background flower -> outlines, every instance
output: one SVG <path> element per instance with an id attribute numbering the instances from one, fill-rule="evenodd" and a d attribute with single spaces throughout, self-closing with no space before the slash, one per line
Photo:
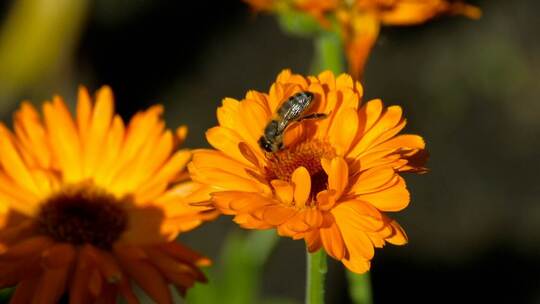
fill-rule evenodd
<path id="1" fill-rule="evenodd" d="M 0 287 L 17 286 L 12 299 L 14 303 L 40 302 L 45 303 L 57 303 L 62 296 L 71 303 L 88 303 L 98 301 L 114 301 L 119 295 L 132 304 L 137 302 L 130 283 L 135 282 L 157 303 L 172 303 L 172 298 L 167 285 L 172 282 L 182 294 L 197 281 L 204 282 L 205 278 L 198 266 L 208 265 L 210 260 L 174 241 L 179 232 L 191 230 L 208 217 L 204 209 L 189 206 L 183 199 L 187 196 L 207 197 L 203 190 L 188 180 L 183 170 L 191 157 L 191 151 L 175 149 L 185 139 L 186 127 L 179 127 L 175 133 L 165 129 L 161 116 L 163 108 L 158 105 L 136 114 L 127 125 L 114 113 L 112 92 L 107 86 L 97 92 L 94 104 L 85 88 L 80 88 L 75 119 L 69 112 L 62 98 L 58 96 L 43 104 L 43 118 L 29 102 L 24 102 L 14 116 L 14 134 L 0 123 L 0 245 Z"/>
<path id="2" fill-rule="evenodd" d="M 293 0 L 253 1 L 249 0 L 244 2 L 248 2 L 255 10 L 266 11 L 284 15 L 292 11 L 304 12 L 317 19 L 325 30 L 338 30 L 343 41 L 349 66 L 349 72 L 355 79 L 361 79 L 369 54 L 379 35 L 380 27 L 384 25 L 401 26 L 417 25 L 441 15 L 463 15 L 477 20 L 481 15 L 480 9 L 472 5 L 467 4 L 462 1 L 436 0 L 355 0 L 351 1 L 341 0 Z"/>

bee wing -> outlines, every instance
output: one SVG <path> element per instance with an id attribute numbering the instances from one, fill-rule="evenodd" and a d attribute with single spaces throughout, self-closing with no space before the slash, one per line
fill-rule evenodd
<path id="1" fill-rule="evenodd" d="M 284 132 L 285 129 L 291 124 L 301 119 L 303 113 L 306 111 L 306 107 L 303 106 L 299 104 L 291 104 L 291 105 L 287 112 L 284 113 L 282 120 L 281 120 L 279 126 L 280 132 Z"/>

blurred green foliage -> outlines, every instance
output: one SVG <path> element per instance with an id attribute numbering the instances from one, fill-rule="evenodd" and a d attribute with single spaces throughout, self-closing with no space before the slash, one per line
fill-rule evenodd
<path id="1" fill-rule="evenodd" d="M 54 79 L 53 75 L 61 72 L 60 67 L 64 64 L 69 63 L 81 32 L 81 28 L 85 22 L 85 18 L 89 4 L 89 0 L 19 0 L 13 2 L 8 16 L 2 25 L 0 33 L 0 112 L 5 111 L 12 103 L 11 99 L 19 94 L 21 90 L 28 89 L 34 86 L 40 86 Z"/>
<path id="2" fill-rule="evenodd" d="M 198 285 L 189 291 L 186 299 L 186 303 L 195 304 L 215 303 L 232 304 L 273 303 L 283 303 L 292 302 L 285 299 L 268 299 L 262 300 L 260 287 L 266 260 L 274 248 L 279 238 L 274 230 L 254 231 L 248 233 L 241 231 L 233 230 L 226 239 L 218 265 L 216 265 L 210 270 L 207 273 L 209 280 L 209 284 L 205 285 Z"/>

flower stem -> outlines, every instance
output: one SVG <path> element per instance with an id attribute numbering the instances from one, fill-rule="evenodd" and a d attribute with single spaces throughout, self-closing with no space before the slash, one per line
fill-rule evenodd
<path id="1" fill-rule="evenodd" d="M 312 72 L 316 74 L 328 69 L 336 74 L 342 73 L 345 69 L 343 45 L 339 33 L 332 31 L 323 31 L 314 39 L 315 47 L 315 54 L 312 68 Z"/>
<path id="2" fill-rule="evenodd" d="M 361 274 L 357 274 L 347 271 L 347 276 L 349 284 L 349 293 L 354 304 L 372 304 L 371 284 L 370 273 L 368 272 Z"/>
<path id="3" fill-rule="evenodd" d="M 306 297 L 305 304 L 324 304 L 324 289 L 325 277 L 327 270 L 327 266 L 326 255 L 325 251 L 322 249 L 318 251 L 313 253 L 306 251 L 307 255 L 306 290 Z"/>

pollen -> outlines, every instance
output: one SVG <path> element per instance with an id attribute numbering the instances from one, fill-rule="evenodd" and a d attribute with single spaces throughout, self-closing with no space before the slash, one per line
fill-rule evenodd
<path id="1" fill-rule="evenodd" d="M 63 190 L 51 196 L 44 201 L 38 215 L 38 226 L 41 233 L 49 236 L 59 242 L 67 242 L 75 245 L 90 244 L 102 249 L 110 250 L 114 242 L 118 240 L 127 227 L 127 215 L 123 207 L 127 201 L 118 199 L 112 195 L 96 187 L 85 185 L 66 186 Z"/>
<path id="2" fill-rule="evenodd" d="M 302 166 L 307 169 L 311 177 L 311 196 L 314 197 L 319 192 L 327 188 L 328 176 L 322 167 L 321 163 L 321 159 L 326 158 L 330 159 L 336 156 L 335 149 L 328 143 L 317 140 L 302 142 L 290 148 L 274 153 L 269 153 L 267 157 L 267 180 L 278 179 L 286 181 L 290 181 L 293 173 L 297 168 Z"/>

